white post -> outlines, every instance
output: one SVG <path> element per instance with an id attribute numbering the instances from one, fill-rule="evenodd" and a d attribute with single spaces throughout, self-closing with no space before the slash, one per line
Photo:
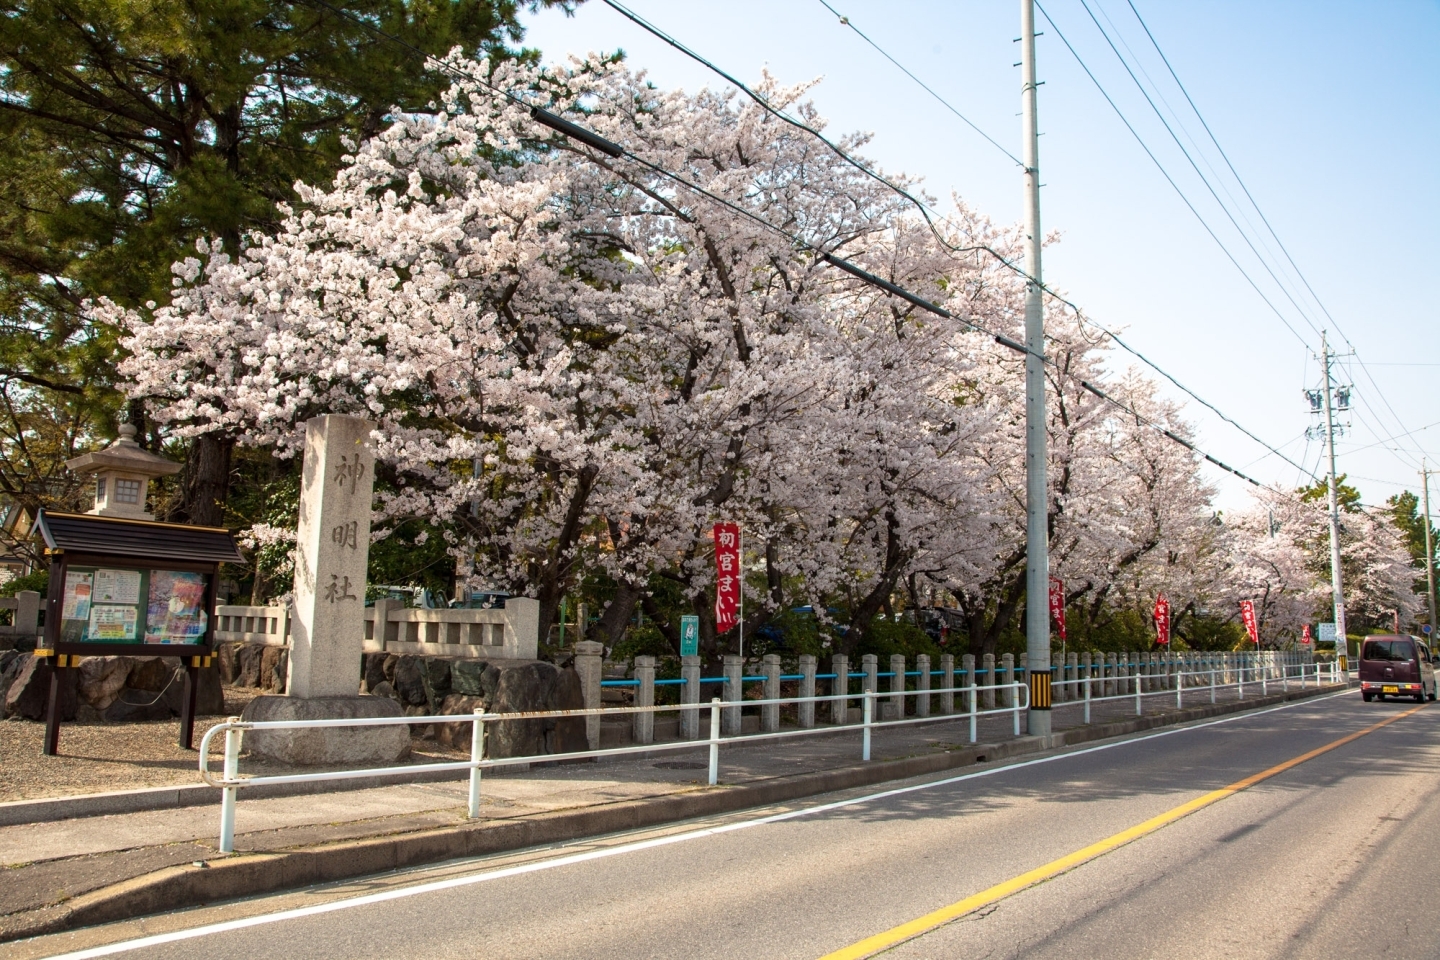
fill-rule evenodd
<path id="1" fill-rule="evenodd" d="M 1021 733 L 1020 716 L 1020 696 L 1021 690 L 1027 691 L 1027 712 L 1029 711 L 1028 696 L 1028 686 L 1020 683 L 1014 683 L 1010 685 L 1014 688 L 1011 693 L 1013 725 L 1013 735 L 1018 737 Z"/>
<path id="2" fill-rule="evenodd" d="M 1182 698 L 1183 696 L 1184 676 L 1182 671 L 1177 671 L 1176 676 L 1176 705 L 1177 709 L 1182 708 L 1183 704 Z"/>
<path id="3" fill-rule="evenodd" d="M 1087 676 L 1084 681 L 1084 723 L 1089 724 L 1091 720 L 1092 677 Z"/>
<path id="4" fill-rule="evenodd" d="M 1210 673 L 1210 702 L 1215 705 L 1216 702 L 1216 673 L 1213 667 Z"/>
<path id="5" fill-rule="evenodd" d="M 479 765 L 483 757 L 484 733 L 484 721 L 480 719 L 484 712 L 483 708 L 475 707 L 472 722 L 472 734 L 468 804 L 467 818 L 472 819 L 479 819 L 480 797 L 482 771 Z"/>
<path id="6" fill-rule="evenodd" d="M 1137 717 L 1142 715 L 1142 685 L 1137 668 L 1134 686 L 1135 708 L 1135 714 Z"/>
<path id="7" fill-rule="evenodd" d="M 718 783 L 718 764 L 720 732 L 720 698 L 712 698 L 711 705 L 709 739 L 708 784 L 712 787 Z"/>
<path id="8" fill-rule="evenodd" d="M 874 692 L 868 689 L 863 694 L 862 724 L 863 728 L 862 737 L 862 761 L 869 761 L 871 757 L 871 727 L 873 711 Z"/>
<path id="9" fill-rule="evenodd" d="M 234 849 L 234 828 L 237 787 L 224 787 L 222 793 L 221 828 L 219 849 L 221 853 L 232 853 Z M 224 778 L 227 782 L 236 779 L 238 775 L 238 762 L 241 740 L 241 730 L 232 727 L 226 730 L 224 759 L 223 764 Z M 228 723 L 240 723 L 240 717 L 229 717 Z"/>
<path id="10" fill-rule="evenodd" d="M 977 710 L 978 706 L 976 677 L 972 669 L 969 678 L 969 694 L 968 698 L 969 712 L 969 742 L 974 743 L 977 739 Z"/>

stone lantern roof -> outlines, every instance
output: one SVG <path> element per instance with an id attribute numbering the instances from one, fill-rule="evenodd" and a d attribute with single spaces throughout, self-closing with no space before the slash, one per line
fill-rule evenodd
<path id="1" fill-rule="evenodd" d="M 94 515 L 150 520 L 154 517 L 145 509 L 149 480 L 178 473 L 182 465 L 144 450 L 135 440 L 136 429 L 132 424 L 126 423 L 119 426 L 119 438 L 107 447 L 67 461 L 65 465 L 75 473 L 96 473 L 95 506 L 88 513 Z"/>

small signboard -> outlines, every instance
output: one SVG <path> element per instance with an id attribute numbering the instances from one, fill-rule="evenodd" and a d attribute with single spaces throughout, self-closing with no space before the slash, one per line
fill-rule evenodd
<path id="1" fill-rule="evenodd" d="M 1431 635 L 1433 629 L 1430 624 L 1424 624 L 1421 628 L 1423 634 L 1427 636 Z"/>
<path id="2" fill-rule="evenodd" d="M 1318 635 L 1317 639 L 1321 642 L 1335 642 L 1336 638 L 1336 625 L 1332 622 L 1323 622 L 1318 624 Z"/>
<path id="3" fill-rule="evenodd" d="M 681 656 L 698 656 L 699 627 L 699 617 L 694 615 L 685 615 L 681 617 L 680 638 L 680 648 Z"/>

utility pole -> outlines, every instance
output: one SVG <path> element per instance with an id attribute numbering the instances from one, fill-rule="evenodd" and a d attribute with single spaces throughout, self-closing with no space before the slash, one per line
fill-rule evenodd
<path id="1" fill-rule="evenodd" d="M 1030 685 L 1029 735 L 1045 736 L 1051 733 L 1050 640 L 1048 533 L 1047 423 L 1045 392 L 1044 336 L 1039 195 L 1037 95 L 1033 0 L 1021 0 L 1022 144 L 1024 166 L 1025 268 L 1029 276 L 1026 286 L 1025 312 L 1027 551 L 1026 588 L 1027 659 Z"/>
<path id="2" fill-rule="evenodd" d="M 1328 488 L 1329 526 L 1331 556 L 1331 573 L 1337 661 L 1341 670 L 1347 669 L 1348 650 L 1342 577 L 1338 494 L 1334 444 L 1335 426 L 1332 396 L 1331 353 L 1328 348 L 1326 332 L 1322 330 L 1323 404 L 1328 470 Z"/>
<path id="3" fill-rule="evenodd" d="M 1432 538 L 1428 489 L 1428 469 L 1425 461 L 1422 457 L 1422 519 L 1424 524 L 1427 584 L 1428 620 L 1431 630 L 1429 638 L 1432 644 L 1440 637 L 1440 628 L 1437 628 L 1436 619 L 1437 604 L 1435 578 L 1435 556 Z"/>

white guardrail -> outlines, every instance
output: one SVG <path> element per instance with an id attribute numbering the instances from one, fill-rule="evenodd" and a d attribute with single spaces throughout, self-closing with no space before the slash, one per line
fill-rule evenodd
<path id="1" fill-rule="evenodd" d="M 709 740 L 683 740 L 553 754 L 499 758 L 484 758 L 486 723 L 666 712 L 698 711 L 707 707 L 697 703 L 519 712 L 351 719 L 247 722 L 234 717 L 207 730 L 199 746 L 199 772 L 205 784 L 222 789 L 220 852 L 233 852 L 235 812 L 239 789 L 250 786 L 404 775 L 420 772 L 469 771 L 468 818 L 479 818 L 482 770 L 523 764 L 695 749 L 708 744 L 708 785 L 718 784 L 720 745 L 860 730 L 862 762 L 871 760 L 871 732 L 878 724 L 887 727 L 968 719 L 970 743 L 977 741 L 977 721 L 984 716 L 1011 713 L 1014 736 L 1021 734 L 1021 712 L 1029 708 L 1029 687 L 1024 682 L 904 691 L 884 691 L 736 701 L 710 700 Z M 350 770 L 267 776 L 241 776 L 238 768 L 243 735 L 246 730 L 463 723 L 472 723 L 470 760 Z M 1174 673 L 1153 679 L 1175 682 L 1174 689 L 1144 690 L 1146 676 L 1139 673 L 1052 682 L 1083 685 L 1083 699 L 1053 702 L 1052 710 L 1081 705 L 1086 723 L 1091 722 L 1091 704 L 1121 700 L 1134 701 L 1136 716 L 1142 715 L 1144 699 L 1174 695 L 1176 708 L 1183 707 L 1185 692 L 1209 691 L 1209 701 L 1215 704 L 1217 691 L 1234 687 L 1242 700 L 1247 680 L 1244 671 L 1234 672 L 1235 680 L 1221 683 L 1222 669 Z M 845 701 L 862 699 L 861 722 L 721 737 L 721 709 Z M 877 721 L 875 703 L 884 698 L 964 694 L 968 709 L 952 713 Z M 1300 686 L 1342 683 L 1334 664 L 1316 663 L 1282 667 L 1278 678 L 1261 669 L 1248 682 L 1265 696 L 1273 683 L 1288 691 L 1293 669 Z M 209 769 L 209 750 L 214 737 L 224 734 L 223 770 L 217 779 Z M 1010 690 L 1010 705 L 979 710 L 981 693 Z M 1128 683 L 1135 691 L 1106 696 L 1093 696 L 1095 685 Z"/>
<path id="2" fill-rule="evenodd" d="M 199 746 L 199 772 L 205 783 L 222 789 L 220 852 L 233 852 L 235 808 L 238 788 L 259 785 L 309 782 L 442 771 L 470 771 L 468 818 L 479 818 L 481 777 L 483 769 L 513 765 L 667 751 L 694 750 L 706 741 L 686 740 L 553 754 L 500 758 L 483 757 L 486 723 L 701 710 L 701 704 L 665 705 L 499 713 L 476 712 L 472 714 L 296 721 L 247 722 L 234 717 L 207 730 Z M 470 760 L 339 771 L 252 777 L 240 777 L 238 769 L 243 732 L 249 730 L 398 725 L 471 722 L 472 728 Z M 876 701 L 900 693 L 867 691 L 857 694 L 733 701 L 711 700 L 708 706 L 710 713 L 708 785 L 719 783 L 719 745 L 858 730 L 862 733 L 861 760 L 870 761 Z M 862 699 L 862 721 L 857 723 L 721 737 L 721 709 Z M 1011 713 L 1014 735 L 1020 736 L 1022 711 L 1028 708 L 1028 686 L 1019 680 L 1013 683 L 906 692 L 902 695 L 960 693 L 968 695 L 969 710 L 960 713 L 882 721 L 886 727 L 969 718 L 969 742 L 977 742 L 977 720 L 983 716 Z M 209 769 L 209 750 L 213 738 L 224 733 L 223 773 L 216 779 Z M 977 710 L 979 693 L 1010 690 L 1011 705 Z"/>

